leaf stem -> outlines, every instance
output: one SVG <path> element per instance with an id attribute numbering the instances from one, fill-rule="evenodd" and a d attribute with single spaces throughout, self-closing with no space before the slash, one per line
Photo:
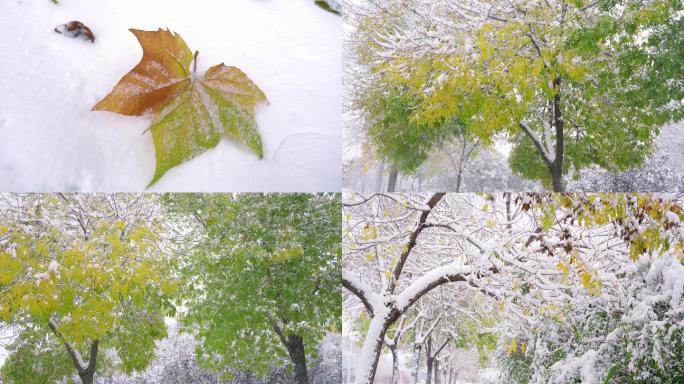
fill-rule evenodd
<path id="1" fill-rule="evenodd" d="M 197 62 L 197 58 L 199 53 L 199 51 L 195 51 L 194 56 L 194 62 L 193 69 L 193 73 L 196 73 Z"/>

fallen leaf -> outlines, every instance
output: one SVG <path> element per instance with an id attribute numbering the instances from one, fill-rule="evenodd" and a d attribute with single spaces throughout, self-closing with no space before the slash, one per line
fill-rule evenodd
<path id="1" fill-rule="evenodd" d="M 54 28 L 55 32 L 74 38 L 81 36 L 89 40 L 93 43 L 95 42 L 95 37 L 90 28 L 85 25 L 79 21 L 71 21 L 67 23 Z"/>
<path id="2" fill-rule="evenodd" d="M 143 56 L 140 62 L 120 80 L 113 90 L 93 107 L 92 111 L 108 111 L 131 116 L 137 116 L 147 113 L 155 113 L 150 129 L 156 152 L 156 168 L 154 176 L 148 187 L 154 184 L 171 168 L 200 154 L 217 145 L 222 137 L 235 139 L 249 147 L 261 158 L 263 154 L 261 141 L 257 128 L 254 109 L 258 103 L 268 103 L 264 93 L 238 68 L 221 64 L 210 67 L 202 78 L 191 73 L 190 66 L 193 60 L 193 54 L 179 34 L 167 30 L 149 31 L 130 29 L 138 40 L 143 50 Z M 194 58 L 196 68 L 197 51 Z"/>
<path id="3" fill-rule="evenodd" d="M 336 0 L 315 0 L 314 3 L 323 9 L 329 12 L 340 15 L 342 11 L 342 7 L 341 3 Z"/>

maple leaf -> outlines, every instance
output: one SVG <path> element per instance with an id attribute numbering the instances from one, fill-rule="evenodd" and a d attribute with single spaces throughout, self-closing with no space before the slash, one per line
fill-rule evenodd
<path id="1" fill-rule="evenodd" d="M 138 40 L 143 50 L 143 56 L 140 62 L 117 83 L 113 90 L 93 107 L 92 111 L 108 111 L 131 116 L 138 116 L 147 113 L 155 113 L 150 129 L 156 151 L 156 168 L 154 176 L 148 187 L 154 184 L 171 168 L 216 146 L 222 137 L 234 139 L 248 146 L 261 158 L 263 154 L 261 140 L 258 133 L 254 109 L 259 102 L 268 103 L 264 93 L 238 68 L 221 64 L 210 67 L 201 79 L 189 70 L 193 59 L 193 54 L 179 34 L 167 30 L 149 31 L 130 29 Z M 196 65 L 198 52 L 195 52 L 194 59 Z"/>

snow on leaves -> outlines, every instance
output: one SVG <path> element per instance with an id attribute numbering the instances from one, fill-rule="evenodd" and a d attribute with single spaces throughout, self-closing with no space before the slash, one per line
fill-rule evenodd
<path id="1" fill-rule="evenodd" d="M 96 366 L 105 367 L 110 363 L 97 350 L 111 349 L 117 357 L 120 370 L 127 372 L 143 369 L 153 357 L 154 343 L 165 336 L 164 315 L 170 314 L 170 294 L 176 290 L 179 281 L 170 273 L 171 264 L 159 245 L 159 224 L 148 196 L 106 197 L 95 195 L 64 195 L 59 197 L 42 195 L 24 195 L 9 199 L 0 195 L 0 218 L 6 227 L 0 227 L 0 322 L 12 324 L 22 335 L 15 351 L 4 365 L 2 375 L 13 377 L 19 382 L 33 382 L 32 378 L 17 377 L 32 371 L 29 367 L 53 358 L 45 355 L 69 356 L 70 360 L 61 369 L 42 373 L 52 375 L 39 382 L 53 382 L 74 373 L 79 375 L 83 383 L 92 383 Z M 16 216 L 6 212 L 18 212 Z"/>
<path id="2" fill-rule="evenodd" d="M 436 194 L 432 195 L 348 195 L 345 200 L 343 282 L 347 294 L 344 304 L 355 312 L 371 316 L 363 341 L 362 354 L 356 367 L 356 383 L 372 383 L 384 337 L 404 316 L 416 316 L 415 312 L 454 310 L 457 315 L 476 320 L 470 334 L 485 328 L 496 335 L 502 372 L 510 364 L 511 372 L 530 363 L 531 356 L 543 356 L 544 352 L 534 340 L 542 324 L 554 324 L 567 332 L 559 340 L 572 340 L 573 330 L 567 328 L 576 307 L 600 301 L 624 291 L 620 286 L 639 262 L 671 258 L 679 262 L 684 259 L 683 202 L 675 196 L 640 194 L 525 194 L 481 195 Z M 662 277 L 672 306 L 681 306 L 682 296 L 677 270 L 670 263 Z M 484 309 L 475 310 L 467 298 L 478 297 Z M 480 342 L 497 343 L 484 337 Z M 503 382 L 516 381 L 511 376 Z M 461 318 L 450 322 L 463 323 Z"/>
<path id="3" fill-rule="evenodd" d="M 595 165 L 614 172 L 634 168 L 652 155 L 655 141 L 663 124 L 681 119 L 684 110 L 679 102 L 683 96 L 681 85 L 681 54 L 682 26 L 677 14 L 682 11 L 682 3 L 663 0 L 594 2 L 554 2 L 535 0 L 514 2 L 460 1 L 444 2 L 384 1 L 351 5 L 356 29 L 349 45 L 358 64 L 353 70 L 364 76 L 351 76 L 349 90 L 354 96 L 353 108 L 361 112 L 360 124 L 368 134 L 368 141 L 378 158 L 389 158 L 400 171 L 413 171 L 427 159 L 420 146 L 400 153 L 399 162 L 387 154 L 387 143 L 401 142 L 443 146 L 440 142 L 452 129 L 452 122 L 457 122 L 465 132 L 488 145 L 504 136 L 512 146 L 509 164 L 514 172 L 529 179 L 538 180 L 555 191 L 565 191 L 564 177 Z M 414 105 L 402 126 L 378 124 L 377 98 L 397 90 Z M 420 140 L 401 139 L 420 131 Z M 411 169 L 401 169 L 407 159 L 415 163 Z M 373 140 L 384 133 L 385 140 Z"/>
<path id="4" fill-rule="evenodd" d="M 148 187 L 159 180 L 169 169 L 197 156 L 217 145 L 222 138 L 234 139 L 249 147 L 261 158 L 263 154 L 261 139 L 258 132 L 254 109 L 260 103 L 268 103 L 264 93 L 239 69 L 222 63 L 209 68 L 202 79 L 190 71 L 193 55 L 181 36 L 168 30 L 148 31 L 129 29 L 138 40 L 143 50 L 143 56 L 140 62 L 118 82 L 114 89 L 93 107 L 92 111 L 108 111 L 131 116 L 153 113 L 155 117 L 150 128 L 156 152 L 156 171 Z M 196 64 L 198 52 L 195 52 L 194 59 Z"/>

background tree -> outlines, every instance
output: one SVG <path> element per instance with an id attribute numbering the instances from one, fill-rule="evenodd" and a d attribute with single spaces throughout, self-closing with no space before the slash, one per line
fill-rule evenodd
<path id="1" fill-rule="evenodd" d="M 164 316 L 175 311 L 170 299 L 178 283 L 171 272 L 172 261 L 164 247 L 158 207 L 152 195 L 33 195 L 0 195 L 0 321 L 12 325 L 20 334 L 9 347 L 10 354 L 0 373 L 6 383 L 50 382 L 69 377 L 76 373 L 84 384 L 93 383 L 96 372 L 114 369 L 128 373 L 143 370 L 154 357 L 155 341 L 166 336 Z M 102 351 L 111 351 L 115 359 L 104 358 Z"/>
<path id="2" fill-rule="evenodd" d="M 340 238 L 340 195 L 277 194 L 207 195 L 180 195 L 168 195 L 165 200 L 172 210 L 199 223 L 201 230 L 200 240 L 183 269 L 188 281 L 184 296 L 187 312 L 182 321 L 199 341 L 200 363 L 222 372 L 228 367 L 263 375 L 270 373 L 280 358 L 288 357 L 294 369 L 295 383 L 308 384 L 307 356 L 315 356 L 319 341 L 330 330 L 340 330 L 341 304 L 339 267 L 341 251 Z"/>
<path id="3" fill-rule="evenodd" d="M 395 192 L 398 173 L 412 174 L 422 165 L 434 149 L 449 140 L 453 140 L 460 132 L 464 140 L 465 134 L 458 123 L 454 121 L 433 123 L 429 125 L 418 125 L 411 117 L 418 104 L 415 98 L 398 89 L 387 90 L 380 88 L 375 90 L 371 90 L 368 98 L 363 104 L 367 114 L 368 126 L 366 132 L 371 146 L 375 155 L 391 165 L 387 189 L 388 192 Z M 465 158 L 467 154 L 461 154 L 460 159 Z M 458 164 L 464 165 L 465 161 Z M 471 155 L 468 150 L 467 156 Z"/>

